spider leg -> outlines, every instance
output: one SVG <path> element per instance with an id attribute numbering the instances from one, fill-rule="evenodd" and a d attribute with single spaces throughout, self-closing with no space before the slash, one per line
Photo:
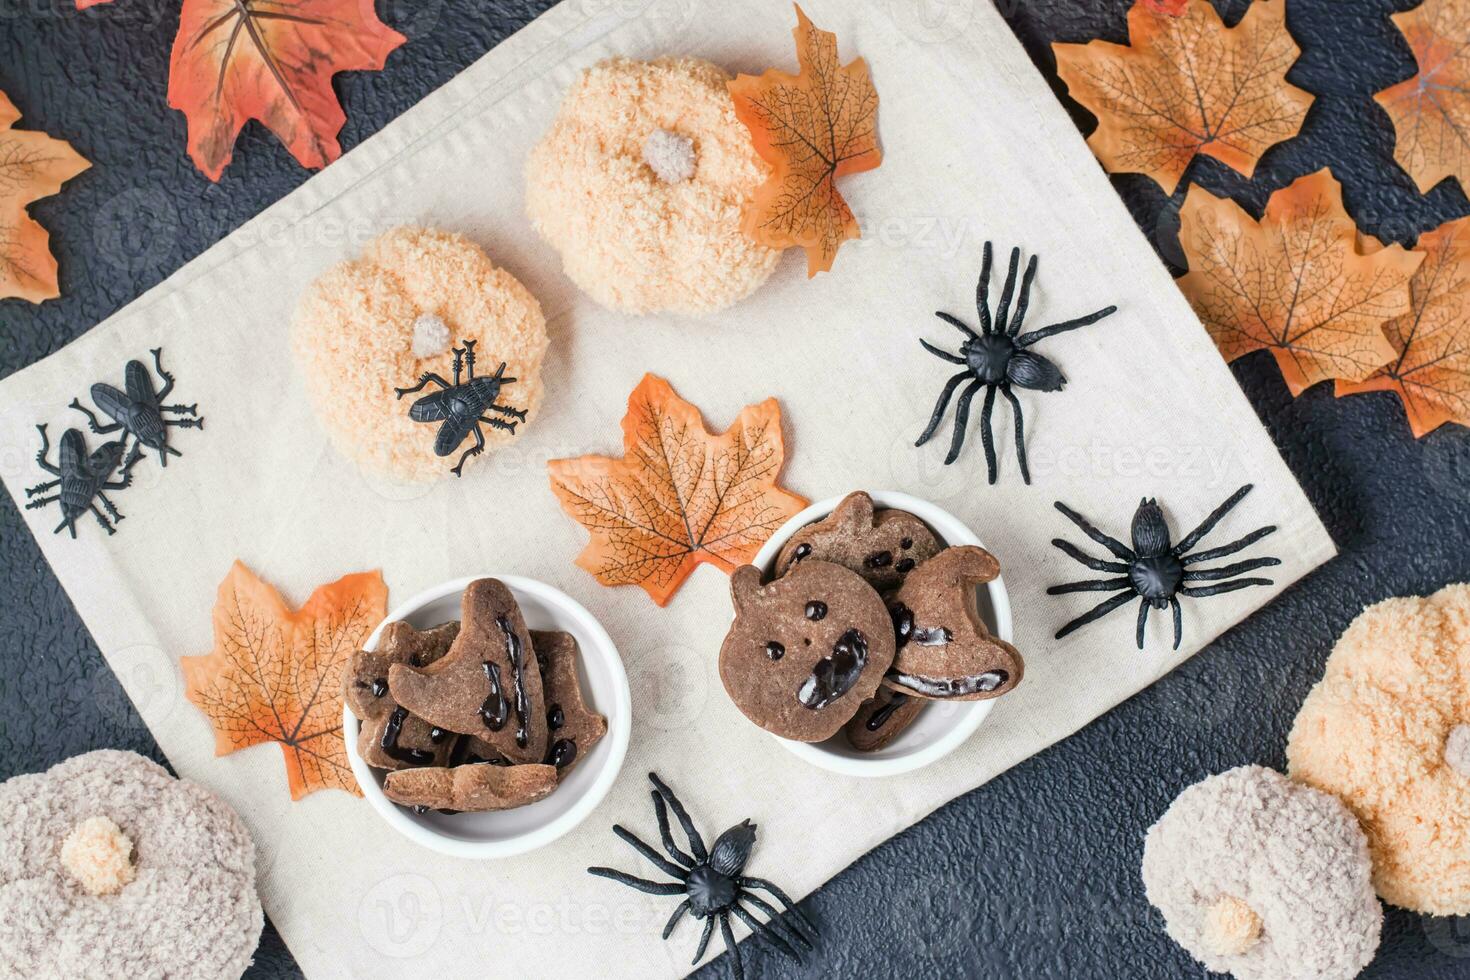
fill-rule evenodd
<path id="1" fill-rule="evenodd" d="M 1135 593 L 1130 589 L 1101 602 L 1086 613 L 1065 624 L 1055 635 L 1055 639 L 1060 639 L 1081 628 L 1099 619 L 1137 597 Z"/>
<path id="2" fill-rule="evenodd" d="M 690 848 L 697 861 L 702 862 L 708 860 L 708 852 L 701 837 L 684 807 L 669 787 L 661 781 L 655 773 L 649 772 L 650 780 L 666 801 L 688 837 Z"/>
<path id="3" fill-rule="evenodd" d="M 1170 597 L 1170 604 L 1172 608 L 1174 635 L 1173 649 L 1178 650 L 1182 640 L 1182 612 L 1181 605 L 1176 597 Z"/>
<path id="4" fill-rule="evenodd" d="M 1253 489 L 1253 484 L 1246 484 L 1240 488 L 1208 515 L 1202 523 L 1174 546 L 1173 553 L 1177 556 L 1186 553 L 1197 543 L 1232 509 Z"/>
<path id="5" fill-rule="evenodd" d="M 944 461 L 946 465 L 952 464 L 958 457 L 962 447 L 967 429 L 970 405 L 976 392 L 983 384 L 977 380 L 971 383 L 961 394 L 956 406 L 956 413 L 950 449 Z M 991 399 L 988 394 L 986 404 L 991 405 Z"/>
<path id="6" fill-rule="evenodd" d="M 41 483 L 33 487 L 25 489 L 27 496 L 34 496 L 56 487 L 61 483 L 59 477 L 58 479 Z"/>
<path id="7" fill-rule="evenodd" d="M 1023 334 L 1014 340 L 1017 346 L 1028 347 L 1049 337 L 1098 322 L 1115 312 L 1118 307 L 1111 305 L 1087 315 L 1055 324 Z"/>
<path id="8" fill-rule="evenodd" d="M 698 963 L 703 956 L 707 948 L 712 935 L 715 923 L 713 915 L 706 917 L 704 927 L 694 955 L 691 961 L 691 965 Z"/>
<path id="9" fill-rule="evenodd" d="M 1007 274 L 995 312 L 995 332 L 1004 333 L 1011 300 L 1015 290 L 1017 273 L 1018 273 L 1020 252 L 1019 247 L 1012 247 Z"/>
<path id="10" fill-rule="evenodd" d="M 725 947 L 731 958 L 732 966 L 732 973 L 736 980 L 744 980 L 743 966 L 740 952 L 734 939 L 729 920 L 729 911 L 719 913 L 719 923 Z"/>
<path id="11" fill-rule="evenodd" d="M 696 863 L 694 859 L 676 846 L 669 825 L 666 806 L 662 797 L 657 791 L 652 791 L 651 795 L 654 805 L 662 843 L 665 849 L 674 860 L 687 867 L 692 869 Z"/>
<path id="12" fill-rule="evenodd" d="M 1276 531 L 1277 527 L 1273 525 L 1260 528 L 1233 542 L 1200 552 L 1188 555 L 1178 555 L 1182 564 L 1188 565 L 1227 556 L 1242 550 L 1250 545 Z"/>
<path id="13" fill-rule="evenodd" d="M 945 312 L 940 311 L 936 311 L 936 316 L 964 332 L 969 338 L 973 338 L 977 337 L 973 329 L 955 317 Z"/>
<path id="14" fill-rule="evenodd" d="M 1141 599 L 1140 604 L 1137 621 L 1136 636 L 1137 646 L 1139 650 L 1144 649 L 1145 633 L 1150 606 L 1147 599 Z"/>
<path id="15" fill-rule="evenodd" d="M 1023 277 L 1014 315 L 1006 332 L 1008 336 L 1014 337 L 1018 334 L 1029 304 L 1030 293 L 1037 269 L 1038 257 L 1033 253 L 1028 262 Z"/>
<path id="16" fill-rule="evenodd" d="M 661 938 L 666 941 L 674 930 L 683 914 L 687 911 L 690 905 L 690 900 L 686 898 L 677 906 L 664 927 Z"/>
<path id="17" fill-rule="evenodd" d="M 422 374 L 417 385 L 406 388 L 395 388 L 396 396 L 400 399 L 406 395 L 421 391 L 431 382 L 446 390 L 452 386 L 440 376 L 432 372 Z"/>
<path id="18" fill-rule="evenodd" d="M 1236 575 L 1259 568 L 1273 566 L 1281 564 L 1280 559 L 1272 557 L 1263 557 L 1241 561 L 1216 568 L 1187 570 L 1183 573 L 1183 581 L 1208 581 L 1229 578 Z"/>
<path id="19" fill-rule="evenodd" d="M 669 861 L 634 834 L 620 825 L 615 824 L 612 829 L 615 834 L 630 845 L 662 871 L 681 881 L 687 879 L 689 871 Z"/>
<path id="20" fill-rule="evenodd" d="M 1193 587 L 1181 586 L 1178 591 L 1180 594 L 1192 597 L 1206 597 L 1235 591 L 1252 586 L 1268 586 L 1274 584 L 1272 580 L 1261 578 L 1243 578 L 1208 586 Z"/>
<path id="21" fill-rule="evenodd" d="M 815 949 L 804 934 L 776 909 L 772 905 L 753 893 L 742 889 L 738 900 L 750 902 L 757 910 L 767 915 L 773 927 L 779 927 L 786 930 L 788 936 L 805 949 L 809 951 Z"/>
<path id="22" fill-rule="evenodd" d="M 993 329 L 988 303 L 988 293 L 992 262 L 992 249 L 991 242 L 986 241 L 983 248 L 982 269 L 977 283 L 976 296 L 977 309 L 981 322 L 983 334 L 988 335 L 992 333 Z"/>
<path id="23" fill-rule="evenodd" d="M 933 345 L 922 339 L 920 339 L 921 346 L 933 354 L 944 360 L 954 364 L 967 365 L 966 359 L 958 355 L 943 350 Z"/>
<path id="24" fill-rule="evenodd" d="M 783 936 L 755 917 L 737 901 L 731 906 L 730 911 L 743 922 L 753 933 L 762 936 L 779 951 L 789 956 L 799 963 L 803 962 L 800 952 L 786 940 Z"/>
<path id="25" fill-rule="evenodd" d="M 1091 557 L 1069 542 L 1059 538 L 1052 540 L 1052 544 L 1077 561 L 1094 570 L 1118 573 L 1125 573 L 1130 569 L 1126 563 L 1108 561 Z"/>
<path id="26" fill-rule="evenodd" d="M 815 926 L 795 904 L 785 892 L 766 879 L 746 876 L 739 879 L 738 884 L 745 889 L 759 888 L 774 896 L 788 913 L 814 936 L 818 935 L 818 931 Z"/>
<path id="27" fill-rule="evenodd" d="M 1094 591 L 1112 591 L 1118 589 L 1132 589 L 1131 581 L 1127 576 L 1109 579 L 1099 579 L 1079 581 L 1052 586 L 1047 589 L 1047 594 L 1056 595 Z"/>
<path id="28" fill-rule="evenodd" d="M 970 376 L 968 371 L 961 371 L 950 378 L 940 395 L 927 427 L 916 442 L 915 446 L 923 445 L 930 439 L 939 426 L 953 393 L 960 383 Z"/>
<path id="29" fill-rule="evenodd" d="M 589 874 L 609 879 L 649 894 L 660 895 L 685 894 L 685 885 L 681 882 L 661 883 L 627 874 L 618 870 L 600 866 L 587 868 Z"/>
<path id="30" fill-rule="evenodd" d="M 1079 514 L 1057 500 L 1054 505 L 1063 515 L 1067 517 L 1083 531 L 1089 538 L 1102 545 L 1119 558 L 1130 562 L 1137 557 L 1132 550 L 1114 538 L 1100 531 Z"/>
<path id="31" fill-rule="evenodd" d="M 1022 408 L 1020 403 L 1008 386 L 1000 388 L 1002 394 L 1010 404 L 1013 412 L 1017 457 L 1024 484 L 1031 484 L 1025 448 Z"/>

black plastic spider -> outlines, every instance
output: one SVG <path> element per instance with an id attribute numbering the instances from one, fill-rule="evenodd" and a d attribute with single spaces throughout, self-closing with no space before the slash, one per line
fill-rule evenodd
<path id="1" fill-rule="evenodd" d="M 914 445 L 921 446 L 936 433 L 956 388 L 967 379 L 971 381 L 957 401 L 952 443 L 944 464 L 952 464 L 958 457 L 965 439 L 971 401 L 981 386 L 987 389 L 982 411 L 982 439 L 986 455 L 989 484 L 997 483 L 997 464 L 990 421 L 997 389 L 1010 404 L 1014 415 L 1017 456 L 1024 482 L 1031 483 L 1025 452 L 1021 404 L 1011 391 L 1012 386 L 1039 391 L 1059 391 L 1067 380 L 1049 359 L 1028 349 L 1031 345 L 1052 336 L 1097 322 L 1118 309 L 1111 305 L 1088 315 L 1021 333 L 1039 258 L 1033 254 L 1027 264 L 1012 320 L 1006 322 L 1016 283 L 1020 250 L 1012 248 L 1007 276 L 993 321 L 987 302 L 992 259 L 992 244 L 986 241 L 976 296 L 982 332 L 977 335 L 967 324 L 940 310 L 935 314 L 967 335 L 957 355 L 920 340 L 921 346 L 938 357 L 965 368 L 951 377 L 943 388 L 927 427 Z"/>
<path id="2" fill-rule="evenodd" d="M 730 954 L 734 977 L 744 978 L 740 952 L 732 933 L 729 917 L 733 914 L 780 951 L 802 962 L 797 946 L 809 951 L 814 948 L 802 929 L 817 937 L 817 930 L 782 890 L 767 880 L 741 874 L 756 840 L 756 826 L 747 819 L 722 833 L 709 851 L 680 801 L 655 773 L 648 773 L 654 789 L 651 793 L 663 846 L 672 862 L 622 826 L 614 824 L 613 831 L 661 870 L 679 880 L 672 882 L 655 882 L 606 867 L 589 867 L 588 872 L 654 895 L 685 895 L 663 929 L 662 938 L 667 940 L 684 913 L 706 920 L 692 963 L 697 963 L 705 953 L 717 920 L 725 946 Z M 666 810 L 671 808 L 683 829 L 692 855 L 684 852 L 673 841 Z M 760 888 L 778 900 L 800 929 L 769 903 L 749 890 Z M 770 923 L 762 922 L 742 905 L 743 900 L 768 917 Z"/>
<path id="3" fill-rule="evenodd" d="M 1171 548 L 1169 527 L 1155 499 L 1142 499 L 1132 519 L 1132 549 L 1107 535 L 1059 501 L 1054 505 L 1089 537 L 1122 561 L 1095 559 L 1063 539 L 1053 539 L 1052 544 L 1087 567 L 1099 571 L 1124 573 L 1116 578 L 1081 581 L 1049 587 L 1048 595 L 1090 591 L 1121 591 L 1063 626 L 1055 635 L 1057 640 L 1113 611 L 1137 597 L 1141 600 L 1137 623 L 1137 645 L 1143 649 L 1148 610 L 1172 606 L 1175 650 L 1182 640 L 1182 611 L 1177 596 L 1206 597 L 1259 585 L 1270 585 L 1273 581 L 1263 578 L 1242 578 L 1211 585 L 1191 586 L 1184 583 L 1222 580 L 1258 568 L 1281 564 L 1274 556 L 1249 559 L 1210 569 L 1192 569 L 1188 566 L 1236 553 L 1278 529 L 1274 525 L 1262 527 L 1231 543 L 1192 554 L 1187 554 L 1253 487 L 1247 483 L 1220 505 L 1193 531 Z"/>

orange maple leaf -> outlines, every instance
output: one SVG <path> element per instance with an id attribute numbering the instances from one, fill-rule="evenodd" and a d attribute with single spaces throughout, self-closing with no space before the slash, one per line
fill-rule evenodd
<path id="1" fill-rule="evenodd" d="M 1190 188 L 1181 211 L 1180 242 L 1191 270 L 1177 282 L 1228 361 L 1260 348 L 1272 351 L 1294 396 L 1313 384 L 1333 377 L 1359 382 L 1396 356 L 1382 329 L 1386 321 L 1409 311 L 1409 280 L 1424 257 L 1396 245 L 1361 255 L 1356 226 L 1343 209 L 1340 185 L 1326 168 L 1273 193 L 1259 224 L 1231 200 L 1217 198 L 1196 186 Z"/>
<path id="2" fill-rule="evenodd" d="M 590 532 L 591 540 L 576 561 L 605 585 L 640 585 L 658 605 L 663 606 L 698 564 L 708 561 L 728 573 L 750 560 L 772 532 L 806 505 L 806 500 L 775 485 L 785 459 L 779 406 L 774 398 L 744 408 L 726 432 L 717 436 L 706 431 L 698 408 L 680 398 L 665 380 L 648 373 L 630 395 L 623 424 L 624 458 L 592 456 L 549 461 L 550 483 L 564 510 Z"/>
<path id="3" fill-rule="evenodd" d="M 288 783 L 293 801 L 322 788 L 338 788 L 361 796 L 347 759 L 342 737 L 343 671 L 351 653 L 359 647 L 386 614 L 387 591 L 380 572 L 354 574 L 318 588 L 301 608 L 293 612 L 277 592 L 237 560 L 220 586 L 213 614 L 215 645 L 208 655 L 180 658 L 187 697 L 207 715 L 214 730 L 216 756 L 272 741 L 280 745 L 286 764 Z"/>
<path id="4" fill-rule="evenodd" d="M 170 106 L 183 112 L 188 120 L 188 148 L 195 165 L 216 182 L 233 156 L 234 143 L 247 120 L 257 119 L 271 129 L 305 168 L 321 168 L 342 154 L 337 138 L 346 117 L 332 89 L 332 75 L 343 70 L 381 70 L 388 54 L 406 40 L 379 21 L 372 0 L 184 0 L 179 29 L 172 49 L 168 98 Z"/>
<path id="5" fill-rule="evenodd" d="M 740 75 L 728 83 L 737 117 L 749 128 L 757 154 L 772 166 L 772 172 L 743 209 L 742 231 L 754 241 L 776 249 L 800 244 L 806 251 L 809 277 L 830 269 L 843 241 L 861 236 L 858 222 L 836 186 L 836 177 L 878 168 L 882 158 L 876 127 L 878 96 L 865 62 L 861 57 L 842 67 L 834 34 L 816 29 L 797 5 L 798 24 L 794 30 L 800 72 L 796 76 L 772 68 L 759 76 Z"/>
<path id="6" fill-rule="evenodd" d="M 1235 27 L 1227 29 L 1209 0 L 1190 0 L 1162 10 L 1144 0 L 1137 0 L 1128 14 L 1130 46 L 1095 40 L 1085 44 L 1053 43 L 1058 72 L 1073 98 L 1097 115 L 1099 124 L 1087 142 L 1107 170 L 1145 173 L 1172 195 L 1191 160 L 1198 154 L 1209 155 L 1249 177 L 1266 149 L 1297 134 L 1314 96 L 1285 82 L 1285 75 L 1301 52 L 1285 29 L 1284 3 L 1261 0 L 1251 4 Z"/>
<path id="7" fill-rule="evenodd" d="M 1463 189 L 1470 193 L 1470 3 L 1465 0 L 1425 0 L 1420 6 L 1392 16 L 1416 58 L 1419 70 L 1415 76 L 1374 96 L 1390 117 L 1396 130 L 1395 160 L 1410 174 L 1422 194 L 1446 177 L 1457 177 Z"/>
<path id="8" fill-rule="evenodd" d="M 38 132 L 14 130 L 13 125 L 20 117 L 20 113 L 4 93 L 0 93 L 0 298 L 20 298 L 36 303 L 59 296 L 56 259 L 49 252 L 49 235 L 26 211 L 31 202 L 59 193 L 61 185 L 92 166 L 65 142 Z"/>
<path id="9" fill-rule="evenodd" d="M 1408 314 L 1385 322 L 1384 331 L 1397 356 L 1361 383 L 1337 382 L 1336 394 L 1340 395 L 1378 390 L 1396 392 L 1402 400 L 1414 435 L 1419 438 L 1448 421 L 1470 426 L 1470 217 L 1447 223 L 1420 237 L 1415 249 L 1424 253 L 1424 261 L 1409 283 L 1413 307 Z"/>

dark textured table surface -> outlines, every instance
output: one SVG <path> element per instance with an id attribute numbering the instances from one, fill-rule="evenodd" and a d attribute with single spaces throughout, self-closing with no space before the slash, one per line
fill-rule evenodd
<path id="1" fill-rule="evenodd" d="M 1337 635 L 1365 604 L 1470 578 L 1470 430 L 1450 425 L 1416 442 L 1394 397 L 1382 393 L 1337 400 L 1323 384 L 1292 400 L 1267 354 L 1255 354 L 1235 364 L 1235 375 L 1339 546 L 1342 554 L 1165 679 L 1068 739 L 941 810 L 857 862 L 804 903 L 825 931 L 818 958 L 802 970 L 749 942 L 744 947 L 754 976 L 1178 977 L 1204 974 L 1163 932 L 1160 918 L 1144 899 L 1138 872 L 1143 833 L 1185 784 L 1248 761 L 1283 767 L 1284 735 Z M 22 125 L 70 140 L 95 167 L 32 211 L 52 231 L 65 296 L 40 306 L 0 301 L 0 376 L 41 359 L 117 310 L 307 178 L 277 141 L 257 125 L 248 128 L 218 186 L 198 175 L 184 154 L 184 120 L 166 106 L 168 56 L 178 17 L 175 0 L 123 0 L 80 14 L 69 0 L 0 0 L 0 85 L 24 114 Z M 1270 192 L 1328 164 L 1343 184 L 1347 209 L 1365 232 L 1405 244 L 1444 221 L 1470 213 L 1464 191 L 1450 180 L 1421 196 L 1392 159 L 1392 126 L 1370 95 L 1415 73 L 1413 58 L 1388 16 L 1414 0 L 1288 0 L 1288 25 L 1304 52 L 1288 78 L 1317 97 L 1300 136 L 1269 151 L 1251 181 L 1205 158 L 1190 171 L 1194 182 L 1259 214 Z M 99 654 L 6 497 L 0 505 L 0 777 L 42 769 L 83 750 L 123 746 L 159 758 L 158 750 Z M 524 24 L 549 3 L 478 0 L 378 0 L 382 17 L 410 37 L 382 72 L 341 75 L 337 84 L 349 116 L 342 140 L 350 149 Z M 1085 131 L 1093 120 L 1063 95 L 1049 47 L 1052 41 L 1126 40 L 1126 0 L 998 0 L 1002 11 Z M 1379 956 L 1365 977 L 1470 978 L 1470 920 L 1432 919 L 1390 909 Z M 1113 182 L 1166 259 L 1176 254 L 1171 231 L 1184 188 L 1170 201 L 1146 178 L 1124 175 Z M 268 926 L 251 978 L 300 975 L 277 935 Z M 928 16 L 963 28 L 977 0 L 927 0 Z M 635 10 L 658 0 L 573 0 Z M 1246 3 L 1217 3 L 1233 23 Z"/>

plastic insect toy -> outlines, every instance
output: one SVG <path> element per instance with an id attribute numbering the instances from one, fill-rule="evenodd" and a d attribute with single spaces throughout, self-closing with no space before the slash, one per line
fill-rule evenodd
<path id="1" fill-rule="evenodd" d="M 966 336 L 957 355 L 920 339 L 921 346 L 941 359 L 964 367 L 949 379 L 942 390 L 928 424 L 914 445 L 922 446 L 935 434 L 958 386 L 969 381 L 957 402 L 951 446 L 944 462 L 951 465 L 958 457 L 965 441 L 971 402 L 981 387 L 987 389 L 981 414 L 982 434 L 990 484 L 997 483 L 997 463 L 991 427 L 991 417 L 997 390 L 1010 404 L 1014 420 L 1017 456 L 1024 483 L 1030 483 L 1024 440 L 1022 407 L 1011 388 L 1020 388 L 1047 392 L 1060 390 L 1067 380 L 1052 362 L 1029 347 L 1052 336 L 1094 323 L 1116 312 L 1116 306 L 1108 306 L 1087 315 L 1023 333 L 1021 329 L 1028 307 L 1039 258 L 1033 254 L 1026 267 L 1012 318 L 1006 323 L 1016 285 L 1020 249 L 1012 248 L 1007 275 L 993 321 L 987 300 L 992 262 L 991 242 L 984 245 L 982 265 L 976 294 L 981 333 L 950 314 L 937 310 L 936 316 L 960 330 Z"/>
<path id="2" fill-rule="evenodd" d="M 59 504 L 64 519 L 54 530 L 55 534 L 67 529 L 74 540 L 77 536 L 76 521 L 90 510 L 109 535 L 116 533 L 115 525 L 124 518 L 107 497 L 105 491 L 126 489 L 131 483 L 131 469 L 142 454 L 137 442 L 124 462 L 126 439 L 106 442 L 88 455 L 83 434 L 77 429 L 68 429 L 60 440 L 58 464 L 52 464 L 46 458 L 51 448 L 45 424 L 37 426 L 43 441 L 36 457 L 39 467 L 57 478 L 27 489 L 27 509 L 37 509 L 53 503 Z M 110 479 L 121 464 L 121 475 L 116 479 Z M 58 491 L 48 496 L 40 496 L 53 489 Z M 98 501 L 107 512 L 98 509 Z"/>
<path id="3" fill-rule="evenodd" d="M 1055 635 L 1057 640 L 1121 607 L 1136 598 L 1140 599 L 1136 636 L 1138 648 L 1143 649 L 1146 623 L 1150 609 L 1173 608 L 1174 650 L 1179 648 L 1182 637 L 1182 612 L 1178 596 L 1202 598 L 1255 586 L 1272 585 L 1272 580 L 1257 577 L 1239 578 L 1232 577 L 1262 567 L 1280 565 L 1280 560 L 1273 557 L 1254 558 L 1212 568 L 1194 568 L 1198 563 L 1218 559 L 1242 550 L 1278 529 L 1274 525 L 1262 527 L 1232 542 L 1192 554 L 1190 550 L 1253 488 L 1247 483 L 1228 498 L 1193 531 L 1171 547 L 1169 527 L 1155 499 L 1142 499 L 1132 519 L 1132 548 L 1093 527 L 1086 519 L 1058 501 L 1054 506 L 1093 540 L 1115 555 L 1118 561 L 1093 558 L 1063 539 L 1053 539 L 1052 544 L 1082 564 L 1097 571 L 1118 573 L 1118 577 L 1082 581 L 1049 587 L 1048 595 L 1122 590 L 1066 624 Z"/>
<path id="4" fill-rule="evenodd" d="M 507 364 L 502 361 L 493 376 L 475 377 L 475 340 L 466 340 L 463 347 L 454 348 L 454 380 L 452 384 L 433 372 L 423 374 L 417 385 L 409 388 L 394 388 L 398 398 L 421 391 L 431 382 L 443 389 L 415 400 L 408 415 L 413 421 L 426 423 L 443 422 L 435 439 L 434 452 L 441 457 L 449 456 L 471 432 L 475 437 L 475 445 L 463 454 L 451 472 L 460 477 L 466 460 L 485 451 L 485 441 L 481 424 L 513 432 L 517 421 L 526 421 L 526 411 L 496 404 L 502 388 L 518 380 L 504 375 Z M 510 422 L 484 415 L 487 410 L 511 417 Z M 462 371 L 467 369 L 468 377 L 462 381 Z"/>
<path id="5" fill-rule="evenodd" d="M 801 961 L 797 946 L 809 951 L 814 949 L 804 930 L 815 938 L 818 931 L 781 889 L 764 879 L 745 876 L 742 872 L 756 841 L 756 826 L 747 819 L 723 832 L 709 850 L 680 801 L 655 773 L 648 773 L 654 789 L 651 793 L 663 846 L 671 861 L 622 826 L 614 825 L 613 832 L 676 881 L 655 882 L 606 867 L 589 867 L 588 872 L 654 895 L 684 895 L 663 929 L 662 938 L 666 941 L 685 913 L 705 923 L 692 963 L 698 963 L 707 948 L 717 921 L 737 979 L 744 976 L 741 956 L 731 931 L 730 918 L 732 914 L 786 955 Z M 681 825 L 692 853 L 687 853 L 677 846 L 670 831 L 667 810 L 671 808 Z M 750 890 L 763 889 L 782 904 L 791 921 L 766 901 Z M 759 921 L 743 902 L 767 916 L 768 922 Z"/>
<path id="6" fill-rule="evenodd" d="M 78 399 L 73 399 L 69 406 L 85 414 L 93 434 L 108 434 L 121 430 L 134 437 L 141 445 L 158 452 L 161 465 L 166 467 L 169 455 L 182 456 L 181 452 L 168 444 L 168 429 L 172 427 L 204 429 L 204 418 L 197 417 L 197 405 L 168 405 L 162 404 L 175 387 L 175 378 L 161 365 L 161 348 L 150 349 L 158 376 L 163 382 L 163 389 L 155 391 L 152 379 L 146 366 L 139 360 L 129 361 L 125 368 L 125 392 L 105 383 L 91 385 L 91 398 L 98 408 L 113 420 L 112 424 L 102 426 L 94 413 L 82 405 Z M 184 416 L 171 419 L 168 415 Z"/>

